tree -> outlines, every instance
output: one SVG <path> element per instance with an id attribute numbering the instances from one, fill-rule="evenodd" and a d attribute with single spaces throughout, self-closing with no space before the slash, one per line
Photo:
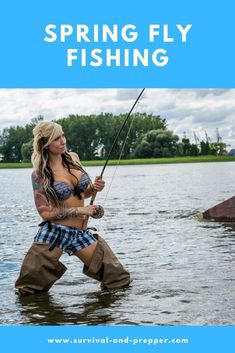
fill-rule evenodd
<path id="1" fill-rule="evenodd" d="M 68 149 L 78 153 L 82 160 L 105 159 L 110 151 L 117 133 L 122 125 L 128 114 L 115 115 L 108 113 L 102 113 L 99 115 L 91 115 L 87 116 L 71 115 L 58 120 L 57 122 L 62 125 L 64 131 L 66 136 Z M 157 130 L 166 131 L 166 120 L 152 114 L 148 115 L 145 113 L 135 113 L 129 120 L 127 124 L 121 133 L 114 148 L 111 158 L 118 158 L 123 148 L 122 158 L 130 158 L 134 156 L 134 152 L 140 142 L 143 135 L 152 130 Z M 33 129 L 39 122 L 43 120 L 43 116 L 39 116 L 32 119 L 31 122 L 24 127 L 20 126 L 12 127 L 5 129 L 1 135 L 1 139 L 0 152 L 3 156 L 4 162 L 17 162 L 30 159 L 32 134 Z M 161 152 L 162 155 L 169 155 L 173 153 L 171 148 L 167 144 Z M 146 144 L 141 144 L 144 150 L 143 152 L 144 156 L 147 152 Z M 154 155 L 158 155 L 158 146 L 154 146 Z"/>
<path id="2" fill-rule="evenodd" d="M 213 142 L 215 143 L 211 143 L 210 146 L 211 154 L 216 155 L 225 155 L 227 151 L 226 149 L 227 145 L 225 143 L 221 142 Z"/>
<path id="3" fill-rule="evenodd" d="M 189 156 L 190 154 L 191 147 L 190 140 L 188 138 L 184 137 L 183 139 L 182 137 L 182 142 L 183 156 Z"/>
<path id="4" fill-rule="evenodd" d="M 67 118 L 64 118 L 57 121 L 56 122 L 62 125 L 65 135 L 67 139 L 67 143 L 68 149 L 73 151 L 79 154 L 80 158 L 83 160 L 91 160 L 97 158 L 97 152 L 99 143 L 99 139 L 97 136 L 97 127 L 95 119 L 95 116 L 85 116 L 71 115 Z"/>
<path id="5" fill-rule="evenodd" d="M 31 140 L 28 142 L 23 144 L 21 148 L 22 161 L 25 162 L 29 162 L 31 161 L 31 157 L 33 152 L 33 140 Z"/>
<path id="6" fill-rule="evenodd" d="M 38 122 L 43 120 L 43 116 L 39 116 L 32 119 L 31 122 L 24 127 L 22 126 L 12 126 L 3 130 L 1 141 L 0 152 L 2 155 L 2 162 L 19 162 L 23 160 L 22 153 L 22 144 L 29 142 L 32 138 L 32 133 L 33 129 L 37 124 Z"/>
<path id="7" fill-rule="evenodd" d="M 134 152 L 134 156 L 138 158 L 143 158 L 143 156 L 150 158 L 155 157 L 155 158 L 162 157 L 172 157 L 177 155 L 178 148 L 177 147 L 177 143 L 179 139 L 177 135 L 174 135 L 172 131 L 168 130 L 160 129 L 152 130 L 142 135 L 139 143 L 136 147 Z"/>
<path id="8" fill-rule="evenodd" d="M 143 158 L 147 158 L 151 156 L 152 154 L 152 148 L 150 143 L 143 139 L 136 147 L 135 151 L 134 152 L 134 157 Z"/>
<path id="9" fill-rule="evenodd" d="M 22 160 L 21 149 L 22 144 L 25 140 L 27 141 L 24 128 L 19 126 L 15 127 L 12 127 L 4 129 L 4 136 L 0 150 L 0 152 L 3 156 L 3 162 L 17 162 L 21 160 Z"/>
<path id="10" fill-rule="evenodd" d="M 209 155 L 211 154 L 211 150 L 210 145 L 208 141 L 207 142 L 203 141 L 200 142 L 201 149 L 201 153 L 199 154 L 204 155 Z"/>
<path id="11" fill-rule="evenodd" d="M 198 156 L 200 152 L 198 146 L 195 144 L 191 144 L 190 149 L 190 156 Z"/>

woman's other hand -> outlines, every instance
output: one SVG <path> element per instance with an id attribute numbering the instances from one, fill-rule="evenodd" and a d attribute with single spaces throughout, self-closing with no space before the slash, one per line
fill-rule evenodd
<path id="1" fill-rule="evenodd" d="M 98 192 L 102 191 L 105 185 L 105 181 L 103 180 L 101 176 L 96 176 L 93 186 L 94 186 L 94 190 Z"/>

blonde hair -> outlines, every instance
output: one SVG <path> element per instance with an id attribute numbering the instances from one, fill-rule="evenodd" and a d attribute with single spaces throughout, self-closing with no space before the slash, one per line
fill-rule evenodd
<path id="1" fill-rule="evenodd" d="M 39 170 L 43 168 L 45 168 L 47 161 L 43 156 L 43 151 L 45 156 L 46 157 L 49 155 L 45 153 L 47 146 L 59 136 L 61 135 L 63 131 L 61 125 L 58 124 L 54 122 L 40 122 L 33 130 L 34 141 L 33 146 L 33 152 L 31 160 L 32 160 L 33 167 L 35 170 Z"/>
<path id="2" fill-rule="evenodd" d="M 62 126 L 54 122 L 46 122 L 42 121 L 33 130 L 34 141 L 33 146 L 33 152 L 31 160 L 33 165 L 34 170 L 40 175 L 41 183 L 43 189 L 49 202 L 55 206 L 60 206 L 61 203 L 56 192 L 53 187 L 54 177 L 53 172 L 49 165 L 49 156 L 47 146 L 63 133 Z M 73 176 L 77 179 L 75 175 L 71 173 L 71 169 L 76 169 L 81 171 L 86 174 L 86 172 L 79 163 L 74 161 L 69 153 L 66 150 L 62 155 L 62 160 L 63 164 Z M 92 183 L 89 177 L 91 187 Z"/>

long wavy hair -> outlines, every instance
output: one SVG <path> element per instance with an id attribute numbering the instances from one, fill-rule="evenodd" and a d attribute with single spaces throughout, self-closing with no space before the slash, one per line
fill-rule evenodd
<path id="1" fill-rule="evenodd" d="M 54 174 L 49 165 L 49 161 L 48 146 L 52 142 L 58 137 L 63 134 L 62 126 L 54 122 L 41 122 L 33 129 L 33 134 L 34 138 L 32 160 L 33 167 L 37 172 L 40 176 L 42 187 L 50 204 L 54 206 L 60 206 L 61 203 L 56 192 L 53 187 L 54 178 Z M 70 154 L 66 151 L 62 155 L 62 161 L 63 165 L 67 168 L 70 174 L 77 178 L 71 171 L 71 169 L 75 169 L 80 171 L 88 176 L 91 186 L 93 187 L 91 180 L 87 173 L 78 162 L 76 163 L 72 158 Z"/>

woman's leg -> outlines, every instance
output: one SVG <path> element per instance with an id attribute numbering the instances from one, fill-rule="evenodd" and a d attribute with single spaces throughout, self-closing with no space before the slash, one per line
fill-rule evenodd
<path id="1" fill-rule="evenodd" d="M 86 247 L 85 248 L 74 253 L 78 258 L 82 260 L 84 264 L 83 271 L 84 274 L 101 282 L 101 287 L 109 289 L 114 289 L 126 286 L 131 282 L 130 276 L 129 272 L 125 269 L 104 239 L 97 234 L 93 234 L 97 240 L 97 241 Z"/>
<path id="2" fill-rule="evenodd" d="M 74 255 L 78 257 L 84 264 L 85 265 L 89 267 L 90 264 L 94 253 L 97 245 L 97 241 L 95 242 L 81 250 L 75 252 Z"/>
<path id="3" fill-rule="evenodd" d="M 32 294 L 43 291 L 48 291 L 55 282 L 57 280 L 63 275 L 67 268 L 59 261 L 59 259 L 62 253 L 61 249 L 57 247 L 50 251 L 51 244 L 39 243 L 34 242 L 24 258 L 21 268 L 19 276 L 14 286 L 18 289 L 20 295 L 25 295 Z"/>

